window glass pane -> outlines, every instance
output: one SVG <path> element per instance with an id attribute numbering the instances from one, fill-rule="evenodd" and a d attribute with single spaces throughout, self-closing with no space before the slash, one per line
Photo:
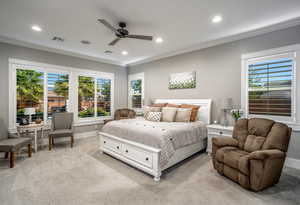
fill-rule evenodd
<path id="1" fill-rule="evenodd" d="M 291 116 L 291 108 L 292 81 L 293 76 L 292 74 L 293 66 L 293 62 L 291 59 L 283 58 L 278 60 L 266 61 L 250 65 L 249 64 L 248 87 L 248 92 L 249 100 L 248 104 L 249 108 L 249 114 L 275 115 L 280 116 Z"/>
<path id="2" fill-rule="evenodd" d="M 130 83 L 130 88 L 131 102 L 132 108 L 142 108 L 142 80 L 140 79 L 136 79 L 138 80 L 132 80 Z"/>
<path id="3" fill-rule="evenodd" d="M 97 116 L 110 116 L 111 114 L 111 80 L 109 79 L 97 79 Z"/>
<path id="4" fill-rule="evenodd" d="M 66 112 L 67 110 L 69 91 L 69 78 L 67 74 L 48 73 L 47 77 L 48 87 L 48 118 L 51 118 L 52 113 L 55 112 Z"/>
<path id="5" fill-rule="evenodd" d="M 33 121 L 39 118 L 43 120 L 43 108 L 44 104 L 43 100 L 44 92 L 43 87 L 44 77 L 43 72 L 40 72 L 32 70 L 17 69 L 16 75 L 17 94 L 16 99 L 17 97 L 17 118 L 15 122 L 20 123 L 21 119 L 26 118 L 28 118 L 28 115 L 25 115 L 25 108 L 35 108 L 35 114 L 32 115 L 32 119 Z"/>
<path id="6" fill-rule="evenodd" d="M 94 117 L 94 101 L 95 91 L 94 78 L 90 77 L 80 76 L 78 78 L 78 115 L 80 118 L 93 117 Z"/>

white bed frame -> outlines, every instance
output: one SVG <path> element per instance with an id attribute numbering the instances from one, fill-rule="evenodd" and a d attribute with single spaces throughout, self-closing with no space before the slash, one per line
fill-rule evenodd
<path id="1" fill-rule="evenodd" d="M 126 140 L 122 138 L 108 134 L 103 132 L 99 132 L 100 142 L 100 149 L 102 153 L 106 153 L 119 159 L 153 176 L 155 181 L 159 181 L 162 171 L 172 166 L 196 153 L 206 148 L 206 138 L 204 141 L 181 148 L 176 151 L 169 161 L 168 164 L 163 167 L 160 167 L 160 154 L 161 150 L 156 148 L 132 141 Z M 212 99 L 158 99 L 154 102 L 157 103 L 186 104 L 191 104 L 200 106 L 198 114 L 198 120 L 210 125 L 211 119 L 211 111 Z"/>

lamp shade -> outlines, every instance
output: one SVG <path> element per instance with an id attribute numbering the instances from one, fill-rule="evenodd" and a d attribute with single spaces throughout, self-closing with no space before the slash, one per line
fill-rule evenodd
<path id="1" fill-rule="evenodd" d="M 233 108 L 233 102 L 232 98 L 225 98 L 223 101 L 222 109 L 228 109 L 226 110 L 231 109 Z"/>
<path id="2" fill-rule="evenodd" d="M 25 108 L 24 115 L 35 115 L 36 114 L 35 109 L 36 108 Z"/>

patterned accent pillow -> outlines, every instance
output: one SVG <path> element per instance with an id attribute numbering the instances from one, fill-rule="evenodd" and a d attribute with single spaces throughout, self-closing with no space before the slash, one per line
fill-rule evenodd
<path id="1" fill-rule="evenodd" d="M 145 119 L 149 121 L 158 122 L 161 120 L 161 114 L 163 113 L 159 112 L 148 112 L 148 113 Z"/>
<path id="2" fill-rule="evenodd" d="M 155 107 L 145 106 L 144 109 L 144 118 L 146 119 L 149 112 L 161 112 L 161 107 Z"/>

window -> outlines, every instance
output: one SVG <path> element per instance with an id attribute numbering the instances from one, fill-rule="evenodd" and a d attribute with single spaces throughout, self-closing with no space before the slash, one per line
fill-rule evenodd
<path id="1" fill-rule="evenodd" d="M 32 117 L 32 120 L 41 119 L 46 123 L 48 122 L 54 112 L 63 112 L 67 111 L 74 112 L 74 118 L 75 124 L 85 124 L 94 123 L 98 120 L 112 117 L 113 111 L 113 94 L 114 74 L 94 71 L 77 69 L 38 63 L 14 59 L 10 59 L 9 80 L 9 89 L 13 92 L 9 92 L 9 130 L 14 131 L 16 124 L 20 122 L 23 118 L 29 118 L 25 113 L 25 108 L 34 108 L 35 113 Z"/>
<path id="2" fill-rule="evenodd" d="M 139 74 L 135 74 L 129 75 L 129 85 L 128 83 L 129 88 L 127 89 L 129 89 L 128 94 L 129 92 L 128 99 L 129 107 L 133 109 L 138 112 L 139 112 L 142 110 L 144 97 L 144 73 L 137 73 Z"/>
<path id="3" fill-rule="evenodd" d="M 44 96 L 44 73 L 42 72 L 37 71 L 33 70 L 17 68 L 16 73 L 16 95 L 17 105 L 16 122 L 18 123 L 20 122 L 22 118 L 26 118 L 28 117 L 24 115 L 25 108 L 35 108 L 35 115 L 32 115 L 32 120 L 34 120 L 38 118 L 43 119 L 44 115 L 43 111 L 44 109 L 44 100 L 43 102 Z"/>
<path id="4" fill-rule="evenodd" d="M 292 90 L 293 68 L 293 60 L 289 58 L 279 58 L 279 59 L 257 62 L 259 63 L 250 64 L 248 68 L 248 100 L 249 114 L 265 115 L 286 116 L 292 116 Z"/>
<path id="5" fill-rule="evenodd" d="M 94 102 L 95 90 L 95 86 L 94 79 L 91 77 L 79 76 L 78 79 L 78 116 L 81 118 L 94 117 L 95 112 L 94 108 L 95 100 Z"/>
<path id="6" fill-rule="evenodd" d="M 109 79 L 97 79 L 97 116 L 110 116 L 111 114 L 111 80 Z"/>
<path id="7" fill-rule="evenodd" d="M 48 118 L 50 118 L 53 112 L 65 112 L 68 110 L 69 88 L 69 78 L 68 74 L 67 74 L 48 73 L 47 76 L 48 98 L 47 96 L 48 101 L 47 106 Z"/>
<path id="8" fill-rule="evenodd" d="M 241 77 L 242 81 L 241 88 L 241 105 L 245 112 L 245 117 L 259 117 L 271 119 L 280 122 L 286 123 L 295 130 L 300 130 L 300 109 L 296 105 L 300 105 L 300 80 L 300 74 L 297 70 L 297 65 L 299 65 L 300 59 L 299 53 L 300 51 L 300 45 L 293 45 L 290 46 L 242 55 L 242 73 Z"/>

